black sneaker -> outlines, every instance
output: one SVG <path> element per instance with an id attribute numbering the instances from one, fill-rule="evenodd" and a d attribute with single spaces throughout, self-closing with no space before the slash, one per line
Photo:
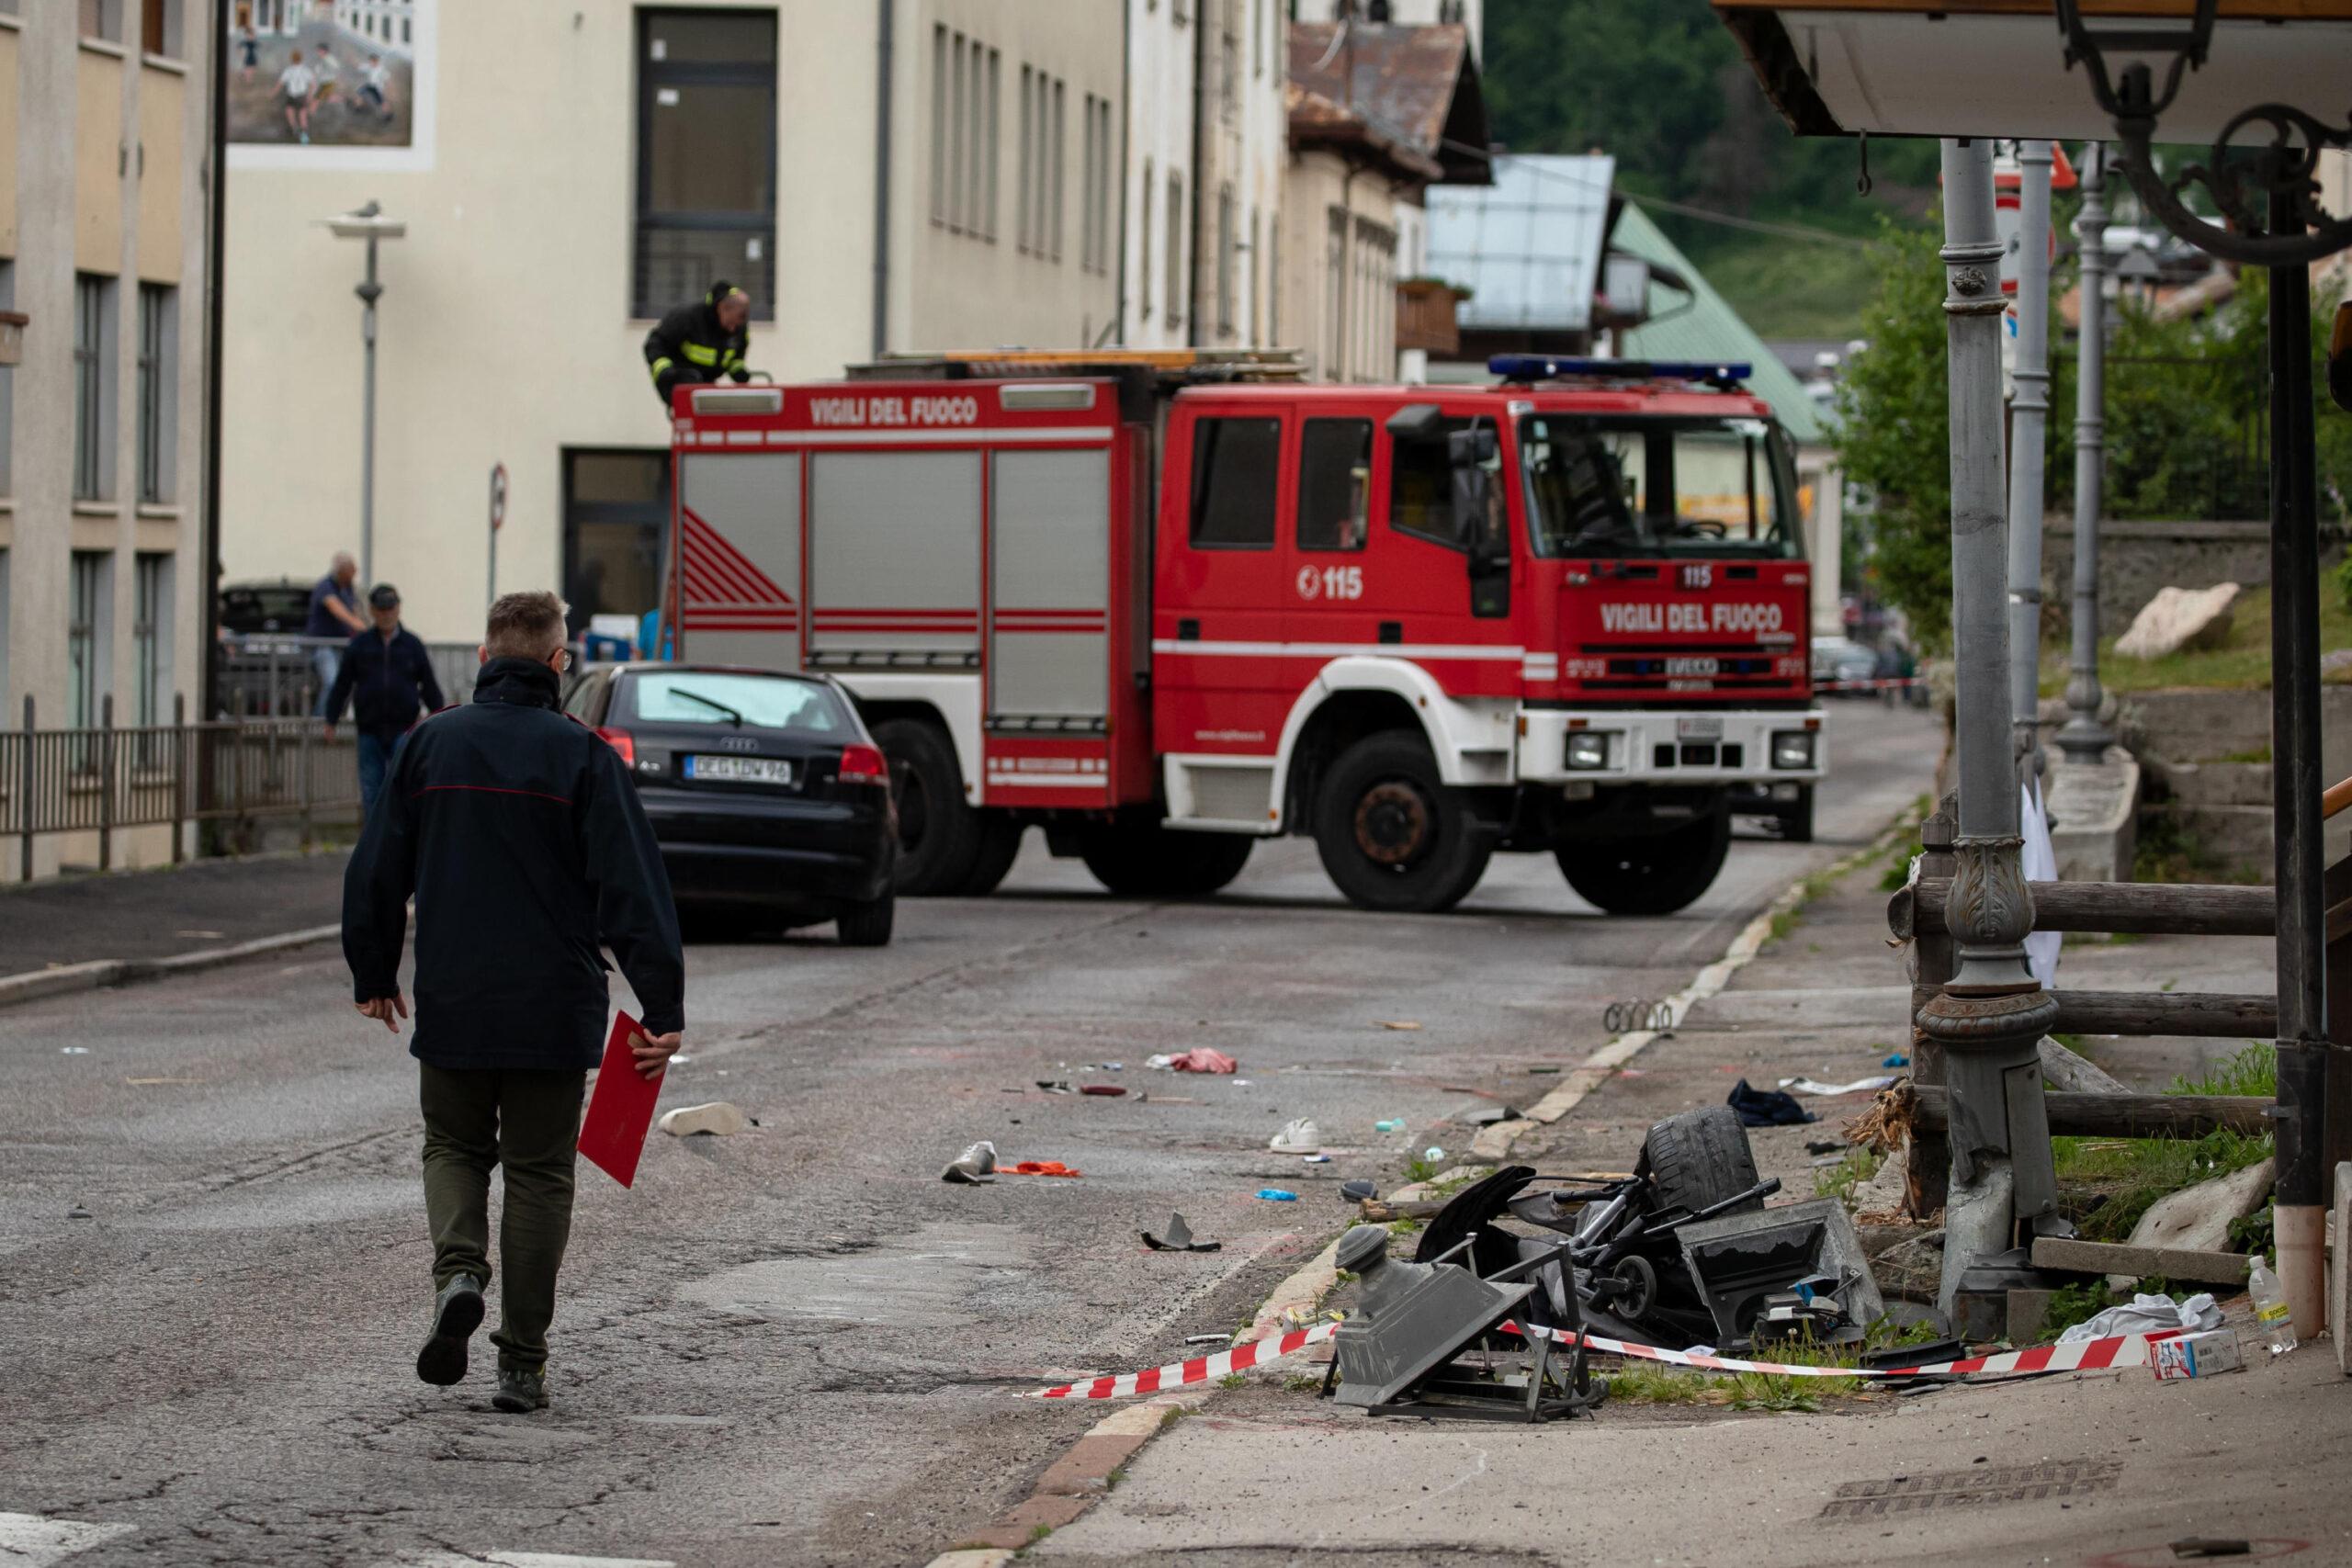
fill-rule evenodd
<path id="1" fill-rule="evenodd" d="M 497 1389 L 492 1397 L 492 1404 L 498 1410 L 510 1413 L 526 1413 L 548 1408 L 544 1366 L 502 1365 L 498 1369 Z"/>
<path id="2" fill-rule="evenodd" d="M 456 1384 L 465 1377 L 468 1362 L 467 1341 L 484 1319 L 484 1304 L 481 1281 L 462 1274 L 452 1279 L 436 1295 L 432 1332 L 417 1357 L 416 1374 L 425 1382 L 444 1386 Z"/>

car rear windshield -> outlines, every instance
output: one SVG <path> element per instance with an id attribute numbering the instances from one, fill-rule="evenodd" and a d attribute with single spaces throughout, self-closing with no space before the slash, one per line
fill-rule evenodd
<path id="1" fill-rule="evenodd" d="M 845 705 L 829 685 L 811 680 L 752 672 L 701 672 L 691 671 L 653 671 L 636 672 L 627 682 L 636 718 L 649 723 L 734 726 L 740 714 L 741 725 L 834 736 L 853 734 L 855 724 Z"/>
<path id="2" fill-rule="evenodd" d="M 1540 413 L 1524 416 L 1520 426 L 1520 453 L 1525 478 L 1533 548 L 1539 556 L 1596 558 L 1677 556 L 1747 558 L 1792 558 L 1801 553 L 1784 439 L 1771 423 L 1753 417 L 1685 420 Z"/>

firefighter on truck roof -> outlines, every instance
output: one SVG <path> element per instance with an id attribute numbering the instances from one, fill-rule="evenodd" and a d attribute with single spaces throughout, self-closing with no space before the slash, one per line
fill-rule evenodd
<path id="1" fill-rule="evenodd" d="M 744 362 L 750 300 L 746 291 L 724 280 L 716 282 L 702 300 L 681 305 L 666 313 L 646 336 L 643 351 L 654 386 L 666 412 L 672 405 L 672 389 L 678 384 L 707 384 L 726 377 L 741 384 L 751 375 Z"/>

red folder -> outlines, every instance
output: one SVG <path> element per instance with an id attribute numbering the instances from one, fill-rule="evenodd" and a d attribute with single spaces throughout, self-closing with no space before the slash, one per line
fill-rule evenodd
<path id="1" fill-rule="evenodd" d="M 630 1041 L 642 1031 L 639 1021 L 623 1012 L 616 1016 L 577 1143 L 580 1154 L 613 1177 L 624 1188 L 632 1187 L 663 1077 L 646 1078 L 638 1072 Z"/>

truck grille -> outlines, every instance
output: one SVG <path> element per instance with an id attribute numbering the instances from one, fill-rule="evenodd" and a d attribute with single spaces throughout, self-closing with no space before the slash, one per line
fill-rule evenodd
<path id="1" fill-rule="evenodd" d="M 1673 743 L 1658 743 L 1653 749 L 1653 766 L 1658 769 L 1671 769 L 1679 766 L 1735 769 L 1744 766 L 1744 746 L 1740 744 L 1719 744 L 1713 742 L 1683 742 L 1679 747 Z"/>

